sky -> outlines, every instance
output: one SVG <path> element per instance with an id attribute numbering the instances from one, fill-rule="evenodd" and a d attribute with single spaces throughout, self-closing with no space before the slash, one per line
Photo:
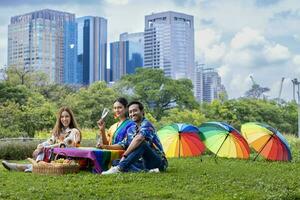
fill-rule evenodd
<path id="1" fill-rule="evenodd" d="M 173 11 L 180 12 L 194 16 L 195 38 L 195 58 L 197 62 L 205 63 L 206 67 L 215 68 L 219 73 L 230 98 L 237 98 L 244 95 L 247 90 L 251 88 L 252 82 L 250 76 L 261 86 L 270 88 L 270 92 L 265 94 L 271 99 L 278 97 L 281 80 L 284 76 L 282 98 L 289 100 L 293 97 L 291 79 L 296 78 L 300 79 L 300 5 L 299 0 L 162 0 L 63 0 L 0 0 L 0 66 L 7 65 L 7 29 L 11 16 L 19 15 L 42 9 L 51 9 L 74 13 L 76 17 L 87 16 L 100 16 L 108 19 L 108 42 L 116 41 L 122 32 L 143 32 L 145 15 L 166 11 Z"/>

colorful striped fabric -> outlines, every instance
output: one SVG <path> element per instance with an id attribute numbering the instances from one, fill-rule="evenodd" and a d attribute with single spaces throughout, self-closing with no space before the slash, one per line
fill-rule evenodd
<path id="1" fill-rule="evenodd" d="M 204 143 L 200 140 L 198 128 L 192 125 L 188 124 L 172 124 L 167 126 L 166 126 L 159 130 L 157 133 L 160 139 L 163 146 L 164 152 L 165 150 L 166 157 L 185 157 L 198 156 L 202 154 L 204 152 L 205 148 Z"/>
<path id="2" fill-rule="evenodd" d="M 128 119 L 127 119 L 123 121 L 116 129 L 113 134 L 111 144 L 115 144 L 122 141 L 125 137 L 127 133 L 128 128 L 135 124 L 134 122 Z"/>
<path id="3" fill-rule="evenodd" d="M 123 150 L 107 150 L 101 149 L 103 150 L 97 149 L 93 149 L 93 151 L 95 154 L 96 160 L 99 165 L 100 165 L 101 169 L 101 171 L 105 171 L 109 169 L 111 166 L 113 160 L 120 159 L 122 156 L 124 152 Z"/>
<path id="4" fill-rule="evenodd" d="M 93 172 L 96 173 L 100 173 L 110 168 L 111 164 L 112 161 L 116 159 L 120 159 L 122 156 L 124 152 L 123 150 L 105 150 L 89 147 L 82 147 L 78 148 L 55 148 L 53 149 L 53 153 L 68 157 L 81 158 L 86 158 L 90 159 L 93 163 Z"/>
<path id="5" fill-rule="evenodd" d="M 290 161 L 292 158 L 291 153 L 288 142 L 280 132 L 273 128 L 268 125 L 260 123 L 254 122 L 250 122 L 242 125 L 241 130 L 242 133 L 250 145 L 254 150 L 258 152 L 257 156 L 261 155 L 267 159 L 270 160 L 286 161 Z"/>
<path id="6" fill-rule="evenodd" d="M 199 128 L 201 138 L 204 142 L 207 148 L 217 156 L 231 158 L 235 158 L 248 159 L 250 155 L 250 150 L 249 146 L 247 142 L 239 132 L 231 126 L 225 123 L 221 122 L 207 122 L 202 124 Z"/>

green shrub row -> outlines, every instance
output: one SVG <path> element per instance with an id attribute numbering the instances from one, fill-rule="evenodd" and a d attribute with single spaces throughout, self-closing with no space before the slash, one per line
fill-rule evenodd
<path id="1" fill-rule="evenodd" d="M 32 153 L 36 147 L 39 142 L 40 141 L 9 141 L 5 142 L 0 142 L 0 159 L 13 160 L 20 160 L 25 159 L 29 157 L 32 157 Z"/>
<path id="2" fill-rule="evenodd" d="M 32 156 L 32 154 L 38 144 L 42 142 L 42 139 L 41 141 L 37 140 L 31 141 L 24 141 L 21 140 L 17 141 L 0 141 L 0 159 L 11 160 L 22 160 Z M 94 147 L 96 144 L 96 140 L 83 140 L 81 144 L 82 147 Z"/>

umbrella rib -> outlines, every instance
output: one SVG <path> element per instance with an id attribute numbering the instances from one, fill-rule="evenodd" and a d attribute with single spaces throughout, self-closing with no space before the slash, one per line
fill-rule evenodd
<path id="1" fill-rule="evenodd" d="M 273 135 L 271 135 L 271 136 L 268 140 L 262 147 L 254 159 L 254 162 L 258 156 L 259 154 L 260 156 L 260 154 L 265 147 L 268 143 L 273 137 Z"/>
<path id="2" fill-rule="evenodd" d="M 229 135 L 229 133 L 228 133 L 223 141 L 215 155 L 215 159 L 217 155 L 224 143 L 228 137 Z"/>
<path id="3" fill-rule="evenodd" d="M 179 131 L 179 155 L 178 155 L 180 159 L 180 153 L 181 139 L 181 133 Z"/>

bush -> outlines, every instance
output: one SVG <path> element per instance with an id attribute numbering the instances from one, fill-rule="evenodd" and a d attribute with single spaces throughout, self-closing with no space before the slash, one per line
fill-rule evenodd
<path id="1" fill-rule="evenodd" d="M 19 130 L 14 127 L 16 126 L 8 127 L 10 128 L 5 128 L 0 125 L 0 139 L 3 138 L 13 138 L 22 137 L 26 137 L 28 136 L 27 133 L 23 132 L 23 133 L 19 131 Z"/>
<path id="2" fill-rule="evenodd" d="M 13 160 L 20 160 L 25 159 L 29 157 L 32 157 L 32 154 L 36 147 L 41 141 L 36 140 L 34 141 L 7 141 L 5 142 L 1 141 L 0 144 L 0 159 Z"/>
<path id="3" fill-rule="evenodd" d="M 40 140 L 23 141 L 21 138 L 20 140 L 16 141 L 0 141 L 0 159 L 11 160 L 22 160 L 32 156 L 33 151 L 34 151 L 38 144 L 44 141 L 44 139 Z M 96 144 L 96 140 L 84 140 L 80 143 L 82 147 L 95 147 Z"/>

